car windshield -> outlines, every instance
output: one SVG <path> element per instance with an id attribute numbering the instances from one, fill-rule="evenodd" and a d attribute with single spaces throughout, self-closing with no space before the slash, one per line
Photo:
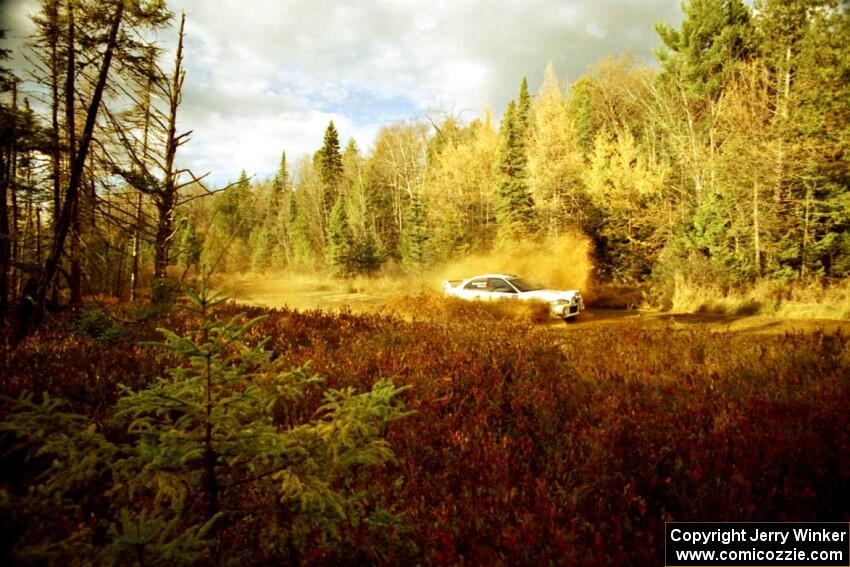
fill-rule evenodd
<path id="1" fill-rule="evenodd" d="M 537 290 L 542 289 L 542 286 L 532 283 L 527 281 L 522 278 L 513 278 L 509 280 L 511 284 L 515 286 L 520 292 L 525 292 Z"/>

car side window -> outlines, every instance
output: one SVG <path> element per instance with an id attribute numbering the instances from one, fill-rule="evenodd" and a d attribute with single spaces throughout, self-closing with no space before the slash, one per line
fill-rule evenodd
<path id="1" fill-rule="evenodd" d="M 482 291 L 487 289 L 487 281 L 488 280 L 481 278 L 470 281 L 463 289 Z"/>
<path id="2" fill-rule="evenodd" d="M 510 293 L 516 293 L 516 290 L 507 282 L 503 279 L 499 278 L 488 278 L 488 289 L 493 292 Z"/>

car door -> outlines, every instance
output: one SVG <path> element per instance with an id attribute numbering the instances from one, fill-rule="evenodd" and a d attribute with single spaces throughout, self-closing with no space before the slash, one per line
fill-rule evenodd
<path id="1" fill-rule="evenodd" d="M 488 278 L 487 287 L 490 299 L 517 299 L 518 295 L 517 290 L 508 282 L 502 278 Z"/>
<path id="2" fill-rule="evenodd" d="M 488 299 L 490 294 L 487 287 L 487 278 L 474 278 L 467 283 L 464 287 L 462 297 L 466 299 Z"/>

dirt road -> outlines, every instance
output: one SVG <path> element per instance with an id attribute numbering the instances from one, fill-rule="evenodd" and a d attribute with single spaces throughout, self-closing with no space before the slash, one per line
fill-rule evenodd
<path id="1" fill-rule="evenodd" d="M 811 332 L 819 330 L 828 333 L 842 332 L 850 334 L 850 321 L 823 319 L 796 319 L 754 315 L 735 315 L 704 313 L 691 314 L 591 308 L 566 324 L 556 320 L 546 326 L 553 331 L 578 332 L 585 330 L 638 324 L 645 328 L 703 329 L 718 332 L 757 334 L 780 334 L 790 332 Z M 353 283 L 343 284 L 292 279 L 247 278 L 242 280 L 232 280 L 221 286 L 227 295 L 240 303 L 278 308 L 287 307 L 303 310 L 312 309 L 333 309 L 349 308 L 355 312 L 383 312 L 389 299 L 407 293 L 412 294 L 431 289 L 423 286 L 414 289 L 386 282 L 370 286 Z"/>
<path id="2" fill-rule="evenodd" d="M 846 333 L 850 332 L 850 321 L 822 319 L 795 319 L 755 315 L 737 315 L 704 313 L 694 314 L 681 314 L 653 312 L 597 309 L 589 309 L 567 325 L 571 329 L 577 330 L 604 327 L 613 327 L 636 323 L 649 328 L 660 328 L 670 326 L 675 329 L 684 329 L 699 328 L 717 332 L 723 332 L 753 334 L 776 334 L 821 331 L 827 333 L 841 332 Z"/>

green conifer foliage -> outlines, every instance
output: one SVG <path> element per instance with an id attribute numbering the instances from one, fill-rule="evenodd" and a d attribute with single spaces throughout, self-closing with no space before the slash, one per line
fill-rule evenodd
<path id="1" fill-rule="evenodd" d="M 288 214 L 290 194 L 288 187 L 288 175 L 285 152 L 283 153 L 278 172 L 269 187 L 264 210 L 261 214 L 261 223 L 252 230 L 250 238 L 250 248 L 252 253 L 251 262 L 252 269 L 256 272 L 264 271 L 270 268 L 280 268 L 286 266 L 291 253 L 290 234 L 290 226 Z"/>
<path id="2" fill-rule="evenodd" d="M 342 198 L 338 198 L 331 213 L 328 225 L 328 261 L 333 275 L 340 277 L 350 277 L 356 273 L 355 258 L 355 243 L 354 236 L 349 223 L 345 202 Z"/>
<path id="3" fill-rule="evenodd" d="M 524 75 L 521 81 L 519 94 L 516 105 L 516 128 L 518 137 L 522 144 L 525 145 L 530 131 L 531 109 L 531 97 L 528 88 L 527 80 Z"/>
<path id="4" fill-rule="evenodd" d="M 424 200 L 419 192 L 414 192 L 405 213 L 405 221 L 401 244 L 402 262 L 409 271 L 416 273 L 421 273 L 427 265 L 429 255 L 428 251 L 430 236 L 427 225 L 427 212 Z"/>
<path id="5" fill-rule="evenodd" d="M 498 199 L 497 208 L 497 219 L 499 226 L 499 241 L 503 243 L 516 242 L 536 236 L 538 231 L 538 221 L 533 199 L 527 184 L 527 158 L 524 144 L 517 125 L 516 102 L 510 101 L 501 125 L 501 142 L 499 168 L 500 175 L 497 190 Z"/>
<path id="6" fill-rule="evenodd" d="M 753 34 L 749 8 L 740 0 L 693 0 L 683 6 L 686 16 L 679 31 L 668 25 L 656 24 L 656 30 L 668 50 L 659 51 L 658 55 L 666 75 L 683 79 L 685 88 L 694 95 L 712 98 L 717 96 L 735 62 L 746 59 L 750 53 Z"/>
<path id="7" fill-rule="evenodd" d="M 278 245 L 277 236 L 274 224 L 274 217 L 267 213 L 261 225 L 252 230 L 249 240 L 249 247 L 251 251 L 251 269 L 255 272 L 259 273 L 265 271 L 271 266 L 272 252 Z"/>
<path id="8" fill-rule="evenodd" d="M 323 191 L 323 203 L 325 214 L 329 212 L 336 202 L 339 195 L 344 172 L 338 132 L 331 120 L 325 132 L 323 144 L 317 155 L 317 164 Z"/>
<path id="9" fill-rule="evenodd" d="M 356 272 L 362 274 L 373 274 L 378 271 L 383 264 L 387 261 L 388 255 L 384 246 L 373 230 L 368 230 L 358 237 L 355 237 L 354 263 L 356 268 Z"/>
<path id="10" fill-rule="evenodd" d="M 294 264 L 298 267 L 309 267 L 313 266 L 315 253 L 307 214 L 303 211 L 304 207 L 298 203 L 297 196 L 293 195 L 291 203 L 292 235 L 292 256 Z"/>
<path id="11" fill-rule="evenodd" d="M 214 271 L 233 272 L 249 269 L 251 260 L 250 247 L 251 229 L 255 222 L 253 209 L 254 205 L 248 174 L 243 170 L 237 183 L 222 193 L 215 196 L 213 203 L 213 222 L 204 239 L 202 258 L 202 264 Z"/>
<path id="12" fill-rule="evenodd" d="M 247 212 L 250 199 L 250 184 L 246 171 L 242 170 L 238 181 L 229 189 L 221 194 L 215 201 L 215 212 L 217 216 L 217 223 L 221 223 L 223 232 L 229 236 L 234 235 L 238 238 L 247 239 L 250 231 L 251 223 L 246 221 L 245 217 Z"/>
<path id="13" fill-rule="evenodd" d="M 585 157 L 591 154 L 597 133 L 603 126 L 603 121 L 594 110 L 594 100 L 596 88 L 592 79 L 587 76 L 582 76 L 572 84 L 567 105 L 569 114 L 575 125 L 579 142 Z"/>
<path id="14" fill-rule="evenodd" d="M 779 198 L 779 222 L 775 223 L 774 236 L 777 241 L 778 276 L 786 278 L 816 274 L 845 277 L 850 273 L 850 201 L 847 189 L 850 184 L 850 52 L 850 4 L 836 0 L 764 0 L 756 3 L 757 15 L 755 20 L 760 40 L 760 50 L 771 85 L 772 107 L 771 132 L 780 151 L 774 162 L 775 190 Z"/>
<path id="15" fill-rule="evenodd" d="M 177 243 L 177 256 L 178 264 L 187 270 L 193 266 L 197 268 L 200 264 L 202 249 L 201 242 L 198 236 L 195 223 L 191 215 L 185 217 L 185 222 L 182 223 L 178 236 Z"/>

